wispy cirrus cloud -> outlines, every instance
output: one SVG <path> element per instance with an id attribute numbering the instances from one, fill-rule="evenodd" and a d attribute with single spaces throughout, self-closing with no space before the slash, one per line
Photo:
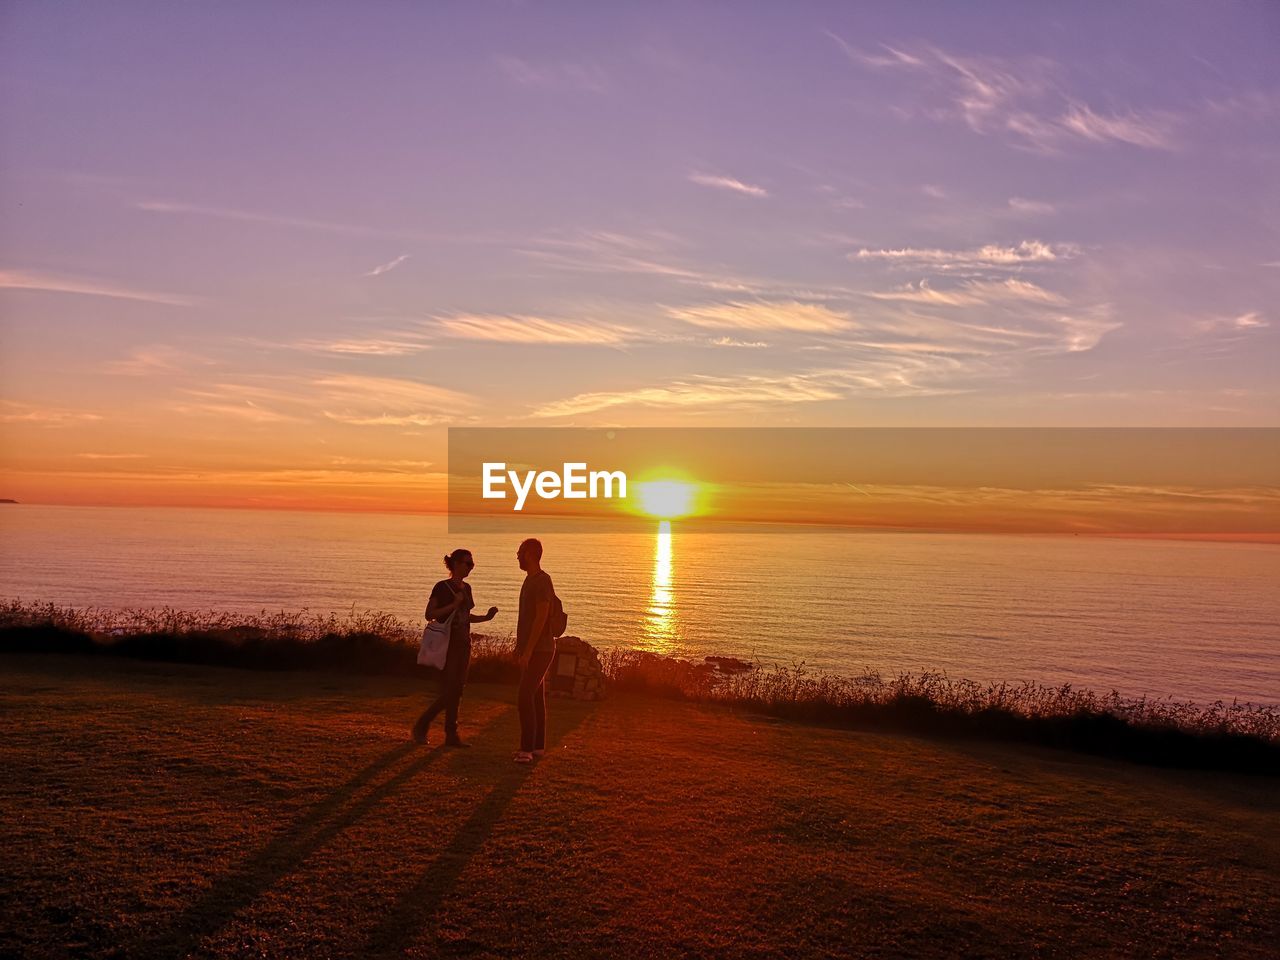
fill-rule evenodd
<path id="1" fill-rule="evenodd" d="M 1215 316 L 1201 320 L 1196 324 L 1196 328 L 1200 333 L 1240 332 L 1266 328 L 1270 326 L 1270 322 L 1258 311 L 1250 311 L 1232 316 Z"/>
<path id="2" fill-rule="evenodd" d="M 1096 346 L 1106 334 L 1120 327 L 1108 302 L 1073 307 L 1055 300 L 1029 299 L 1016 297 L 968 303 L 907 302 L 904 311 L 895 311 L 886 316 L 868 317 L 866 334 L 859 338 L 859 345 L 871 349 L 965 355 L 981 358 L 982 366 L 995 365 L 1008 372 L 1031 357 L 1089 350 Z M 947 375 L 963 375 L 967 371 L 953 368 Z M 944 307 L 943 311 L 932 311 L 929 307 Z"/>
<path id="3" fill-rule="evenodd" d="M 11 423 L 23 423 L 51 427 L 60 427 L 81 422 L 94 422 L 103 420 L 102 416 L 92 412 L 37 406 L 19 401 L 5 400 L 0 402 L 0 422 Z"/>
<path id="4" fill-rule="evenodd" d="M 736 294 L 764 296 L 821 298 L 830 295 L 843 295 L 855 292 L 847 288 L 828 286 L 815 290 L 773 279 L 743 276 L 716 265 L 706 266 L 677 258 L 687 245 L 678 237 L 659 231 L 638 235 L 598 230 L 580 230 L 545 235 L 518 251 L 541 263 L 559 270 L 596 274 L 616 273 L 650 277 L 683 285 Z"/>
<path id="5" fill-rule="evenodd" d="M 1059 313 L 1051 314 L 1047 321 L 1057 336 L 1050 346 L 1051 351 L 1056 347 L 1064 348 L 1066 352 L 1073 353 L 1091 350 L 1097 346 L 1106 334 L 1120 328 L 1122 324 L 1114 319 L 1110 304 L 1098 304 L 1088 309 L 1072 314 Z"/>
<path id="6" fill-rule="evenodd" d="M 1103 115 L 1095 112 L 1085 104 L 1073 103 L 1056 121 L 1061 128 L 1086 140 L 1097 142 L 1115 141 L 1153 149 L 1171 149 L 1170 128 L 1171 124 L 1167 115 L 1153 116 L 1142 116 L 1135 113 Z"/>
<path id="7" fill-rule="evenodd" d="M 942 269 L 965 268 L 1006 268 L 1048 263 L 1078 256 L 1079 248 L 1069 244 L 1049 244 L 1034 239 L 1011 246 L 992 244 L 966 250 L 952 250 L 933 248 L 861 249 L 847 256 L 852 261 L 878 260 L 914 266 L 929 265 Z"/>
<path id="8" fill-rule="evenodd" d="M 164 344 L 153 344 L 133 348 L 127 358 L 104 362 L 103 369 L 106 373 L 128 376 L 148 376 L 162 374 L 180 373 L 196 366 L 211 366 L 215 361 L 194 353 Z"/>
<path id="9" fill-rule="evenodd" d="M 746 341 L 727 336 L 723 336 L 709 341 L 714 346 L 722 347 L 756 349 L 768 347 L 768 343 L 764 341 Z"/>
<path id="10" fill-rule="evenodd" d="M 1208 114 L 1229 117 L 1240 117 L 1250 120 L 1261 120 L 1280 113 L 1280 89 L 1269 90 L 1254 88 L 1223 96 L 1203 98 L 1202 107 Z"/>
<path id="11" fill-rule="evenodd" d="M 791 372 L 736 377 L 698 376 L 616 390 L 579 393 L 540 405 L 530 416 L 543 419 L 586 416 L 597 412 L 623 409 L 774 413 L 789 406 L 862 397 L 923 397 L 964 393 L 978 384 L 1000 379 L 1028 357 L 1091 350 L 1107 332 L 1118 327 L 1106 305 L 1068 314 L 1060 311 L 1043 314 L 1028 328 L 994 326 L 927 316 L 895 317 L 854 337 L 840 337 L 828 345 L 831 355 L 841 357 L 842 365 Z"/>
<path id="12" fill-rule="evenodd" d="M 344 323 L 353 333 L 312 337 L 283 342 L 268 341 L 257 339 L 246 341 L 256 346 L 279 347 L 311 353 L 348 357 L 382 357 L 409 356 L 433 349 L 439 341 L 438 334 L 427 321 L 417 318 L 398 316 L 346 317 Z M 356 333 L 356 329 L 369 332 Z"/>
<path id="13" fill-rule="evenodd" d="M 881 44 L 878 53 L 857 48 L 830 31 L 824 31 L 853 63 L 864 69 L 894 71 L 921 81 L 923 88 L 915 91 L 911 105 L 896 105 L 898 114 L 934 120 L 960 120 L 975 133 L 1001 135 L 1017 146 L 1051 154 L 1072 143 L 1121 143 L 1148 149 L 1170 150 L 1175 147 L 1174 133 L 1179 119 L 1167 110 L 1100 112 L 1066 93 L 1062 67 L 1044 57 L 1025 57 L 1016 61 L 994 57 L 957 55 L 928 44 L 900 49 Z"/>
<path id="14" fill-rule="evenodd" d="M 174 405 L 177 412 L 235 419 L 258 424 L 291 423 L 324 420 L 353 426 L 424 427 L 465 419 L 474 402 L 470 396 L 450 389 L 405 378 L 330 373 L 306 375 L 281 375 L 221 382 L 181 390 L 190 402 Z"/>
<path id="15" fill-rule="evenodd" d="M 531 415 L 536 418 L 551 418 L 582 415 L 621 406 L 636 406 L 650 408 L 707 408 L 734 409 L 810 402 L 840 398 L 840 392 L 832 387 L 813 382 L 802 375 L 790 376 L 726 378 L 703 376 L 680 380 L 657 386 L 640 387 L 628 390 L 583 393 L 546 404 L 534 410 Z"/>
<path id="16" fill-rule="evenodd" d="M 1018 278 L 969 282 L 936 292 L 925 283 L 889 292 L 883 306 L 860 313 L 857 321 L 824 305 L 800 304 L 820 309 L 800 325 L 814 336 L 797 349 L 840 358 L 838 365 L 739 377 L 703 376 L 636 385 L 623 389 L 580 393 L 543 404 L 531 414 L 537 418 L 575 417 L 616 410 L 754 411 L 766 415 L 791 405 L 867 396 L 884 397 L 936 396 L 964 392 L 981 383 L 998 382 L 1033 357 L 1088 351 L 1119 326 L 1108 303 L 1071 309 L 1063 296 Z M 673 315 L 687 320 L 689 310 L 704 325 L 741 329 L 795 329 L 795 304 L 719 304 L 671 311 Z M 752 343 L 726 337 L 721 344 Z M 945 307 L 941 312 L 921 308 Z"/>
<path id="17" fill-rule="evenodd" d="M 377 277 L 389 272 L 402 264 L 409 258 L 409 254 L 402 254 L 387 262 L 374 267 L 373 269 L 363 274 L 364 277 Z"/>
<path id="18" fill-rule="evenodd" d="M 256 223 L 362 235 L 376 235 L 382 231 L 362 226 L 311 218 L 260 212 L 196 203 L 153 200 L 143 200 L 135 203 L 135 208 L 146 212 L 175 215 L 191 215 L 216 219 Z"/>
<path id="19" fill-rule="evenodd" d="M 292 348 L 327 354 L 355 356 L 404 356 L 431 350 L 448 340 L 501 344 L 574 346 L 579 345 L 616 346 L 636 341 L 661 339 L 658 335 L 621 324 L 588 318 L 561 318 L 524 314 L 483 314 L 460 313 L 439 316 L 407 326 L 400 326 L 363 337 L 318 338 L 289 343 Z"/>
<path id="20" fill-rule="evenodd" d="M 850 60 L 872 67 L 899 67 L 903 66 L 920 67 L 924 65 L 924 61 L 920 58 L 896 49 L 886 44 L 878 44 L 883 53 L 866 53 L 853 46 L 832 31 L 824 29 L 822 32 L 836 43 Z"/>
<path id="21" fill-rule="evenodd" d="M 412 331 L 386 333 L 363 338 L 322 338 L 297 341 L 288 345 L 295 349 L 319 353 L 350 356 L 405 356 L 420 353 L 432 349 L 433 345 L 425 334 Z"/>
<path id="22" fill-rule="evenodd" d="M 313 383 L 319 395 L 318 402 L 326 418 L 346 424 L 362 426 L 428 426 L 457 421 L 460 417 L 458 410 L 472 406 L 472 399 L 465 394 L 443 387 L 402 378 L 375 377 L 351 374 L 337 374 L 314 379 Z"/>
<path id="23" fill-rule="evenodd" d="M 1014 213 L 1028 216 L 1037 215 L 1050 215 L 1056 212 L 1056 208 L 1054 204 L 1048 202 L 1018 197 L 1013 197 L 1008 200 L 1008 209 Z"/>
<path id="24" fill-rule="evenodd" d="M 455 338 L 496 343 L 532 345 L 618 345 L 641 337 L 641 332 L 622 325 L 594 320 L 571 320 L 520 314 L 462 314 L 442 317 L 436 321 L 441 331 Z"/>
<path id="25" fill-rule="evenodd" d="M 560 269 L 590 273 L 624 273 L 667 278 L 679 282 L 714 287 L 739 283 L 736 278 L 726 277 L 673 262 L 668 249 L 679 241 L 666 234 L 631 235 L 605 230 L 581 230 L 565 233 L 557 233 L 537 238 L 520 252 L 543 263 Z"/>
<path id="26" fill-rule="evenodd" d="M 340 456 L 330 458 L 329 465 L 343 467 L 363 467 L 374 471 L 401 474 L 418 474 L 434 466 L 435 462 L 405 459 L 360 458 Z"/>
<path id="27" fill-rule="evenodd" d="M 182 201 L 152 200 L 133 201 L 133 208 L 151 213 L 173 216 L 184 216 L 342 234 L 363 237 L 408 240 L 425 243 L 470 244 L 491 244 L 507 242 L 512 238 L 497 233 L 491 234 L 459 232 L 436 233 L 390 227 L 380 227 L 315 218 Z"/>
<path id="28" fill-rule="evenodd" d="M 77 458 L 96 461 L 110 461 L 127 460 L 148 459 L 150 455 L 141 453 L 113 453 L 83 452 L 76 454 Z"/>
<path id="29" fill-rule="evenodd" d="M 863 396 L 899 397 L 950 394 L 963 389 L 956 382 L 965 371 L 964 359 L 937 353 L 883 351 L 874 345 L 864 350 L 848 341 L 840 352 L 850 359 L 847 365 L 796 372 L 729 377 L 723 376 L 697 376 L 619 390 L 582 393 L 542 405 L 530 413 L 533 418 L 572 417 L 621 408 L 672 409 L 687 411 L 730 411 L 772 413 L 791 406 Z"/>
<path id="30" fill-rule="evenodd" d="M 185 415 L 208 415 L 259 424 L 296 422 L 306 419 L 298 408 L 300 404 L 299 392 L 291 387 L 295 382 L 294 378 L 277 377 L 267 383 L 221 382 L 181 389 L 180 394 L 191 399 L 173 405 L 174 410 Z"/>
<path id="31" fill-rule="evenodd" d="M 0 274 L 0 288 L 40 291 L 122 299 L 173 306 L 189 307 L 198 304 L 197 299 L 187 296 L 122 286 L 106 281 L 76 277 L 62 276 L 18 270 L 2 270 Z"/>
<path id="32" fill-rule="evenodd" d="M 536 62 L 512 56 L 499 56 L 494 59 L 499 68 L 510 79 L 521 86 L 568 89 L 598 94 L 607 93 L 610 87 L 608 73 L 597 64 L 568 61 L 556 61 Z"/>
<path id="33" fill-rule="evenodd" d="M 764 198 L 769 196 L 768 191 L 763 187 L 728 176 L 701 172 L 693 172 L 688 175 L 688 179 L 693 183 L 715 189 L 734 192 L 757 198 Z"/>
<path id="34" fill-rule="evenodd" d="M 1028 301 L 1036 303 L 1061 305 L 1066 303 L 1065 298 L 1030 282 L 1012 278 L 1003 280 L 987 281 L 971 280 L 952 288 L 938 289 L 930 286 L 927 280 L 921 280 L 917 285 L 907 284 L 889 291 L 870 293 L 871 297 L 881 300 L 899 301 L 944 306 L 965 306 L 984 305 L 1004 301 Z"/>
<path id="35" fill-rule="evenodd" d="M 832 309 L 824 305 L 791 300 L 781 301 L 754 300 L 702 305 L 667 309 L 668 316 L 696 326 L 713 329 L 786 331 L 816 333 L 829 333 L 846 330 L 854 324 L 848 313 Z"/>

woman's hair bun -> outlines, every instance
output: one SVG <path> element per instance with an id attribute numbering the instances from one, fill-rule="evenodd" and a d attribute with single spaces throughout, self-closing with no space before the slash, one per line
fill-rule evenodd
<path id="1" fill-rule="evenodd" d="M 452 553 L 444 555 L 444 564 L 451 572 L 453 569 L 453 565 L 460 559 L 464 557 L 469 557 L 472 555 L 470 550 L 463 548 L 457 548 Z"/>

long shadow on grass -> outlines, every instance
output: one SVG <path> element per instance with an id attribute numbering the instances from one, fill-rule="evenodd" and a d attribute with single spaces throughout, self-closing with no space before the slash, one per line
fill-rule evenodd
<path id="1" fill-rule="evenodd" d="M 548 733 L 548 753 L 545 759 L 526 765 L 514 764 L 505 754 L 496 770 L 492 789 L 477 805 L 465 823 L 460 826 L 448 846 L 440 852 L 417 882 L 403 892 L 389 908 L 383 919 L 371 933 L 361 956 L 367 957 L 402 956 L 420 931 L 432 923 L 439 907 L 454 891 L 462 874 L 490 836 L 524 783 L 541 763 L 554 762 L 554 747 L 582 723 L 592 711 L 582 704 L 562 712 L 552 705 Z M 557 724 L 557 714 L 568 716 Z"/>
<path id="2" fill-rule="evenodd" d="M 303 816 L 240 866 L 215 880 L 211 888 L 163 929 L 122 951 L 122 956 L 186 956 L 204 939 L 220 931 L 238 912 L 299 867 L 313 853 L 356 822 L 410 780 L 434 763 L 445 752 L 440 748 L 432 749 L 403 767 L 347 806 L 359 791 L 412 752 L 425 749 L 406 742 L 384 753 L 308 810 Z M 505 708 L 490 721 L 491 725 L 511 708 Z"/>

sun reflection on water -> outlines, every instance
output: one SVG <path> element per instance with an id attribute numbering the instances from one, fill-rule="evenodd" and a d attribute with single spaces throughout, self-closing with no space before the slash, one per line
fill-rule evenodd
<path id="1" fill-rule="evenodd" d="M 677 621 L 672 583 L 672 543 L 671 524 L 669 520 L 662 520 L 659 524 L 656 538 L 652 590 L 651 598 L 645 621 L 645 636 L 649 647 L 657 652 L 667 652 L 673 648 L 678 638 Z"/>

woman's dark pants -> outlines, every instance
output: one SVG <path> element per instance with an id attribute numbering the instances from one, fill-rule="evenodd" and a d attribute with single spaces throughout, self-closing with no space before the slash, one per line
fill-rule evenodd
<path id="1" fill-rule="evenodd" d="M 464 641 L 451 638 L 446 655 L 445 665 L 441 673 L 440 693 L 437 698 L 418 719 L 413 728 L 414 737 L 422 740 L 431 722 L 443 710 L 445 714 L 444 728 L 447 737 L 453 739 L 457 737 L 457 722 L 459 705 L 468 670 L 471 652 L 470 638 Z"/>
<path id="2" fill-rule="evenodd" d="M 554 650 L 535 651 L 522 672 L 518 692 L 518 709 L 521 728 L 521 751 L 526 752 L 545 749 L 546 710 L 545 705 L 545 678 L 555 654 Z"/>

